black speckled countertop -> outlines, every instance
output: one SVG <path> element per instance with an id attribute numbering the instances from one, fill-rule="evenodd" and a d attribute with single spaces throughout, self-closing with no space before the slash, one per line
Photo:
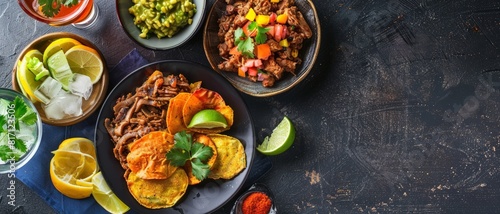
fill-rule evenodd
<path id="1" fill-rule="evenodd" d="M 314 0 L 321 23 L 322 41 L 316 64 L 308 77 L 295 88 L 283 94 L 268 98 L 257 98 L 242 94 L 254 119 L 258 142 L 286 115 L 292 120 L 297 130 L 296 142 L 287 152 L 271 158 L 274 167 L 259 181 L 273 190 L 279 213 L 498 213 L 500 206 L 500 77 L 500 2 L 487 0 L 364 0 L 326 1 Z M 182 47 L 167 51 L 153 51 L 142 48 L 128 38 L 121 28 L 116 15 L 114 1 L 95 0 L 101 11 L 99 23 L 90 30 L 82 30 L 71 27 L 49 27 L 26 16 L 15 1 L 1 1 L 0 7 L 0 87 L 11 88 L 11 71 L 17 56 L 26 44 L 37 37 L 51 32 L 66 31 L 78 34 L 94 42 L 103 53 L 110 69 L 117 64 L 122 57 L 135 48 L 150 61 L 166 59 L 183 59 L 209 65 L 202 47 L 202 31 Z M 0 174 L 0 213 L 50 213 L 54 212 L 41 198 L 19 181 Z M 16 184 L 16 207 L 10 206 L 7 189 L 12 180 Z M 228 204 L 216 213 L 228 213 L 232 204 Z M 209 7 L 215 2 L 208 0 Z"/>

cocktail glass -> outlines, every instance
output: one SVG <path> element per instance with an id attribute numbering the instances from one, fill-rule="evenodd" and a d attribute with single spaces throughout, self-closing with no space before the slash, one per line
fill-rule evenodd
<path id="1" fill-rule="evenodd" d="M 77 28 L 87 28 L 93 25 L 96 21 L 99 14 L 99 10 L 92 0 L 17 0 L 22 9 L 31 17 L 37 20 L 48 24 L 52 26 L 64 26 L 70 24 Z"/>

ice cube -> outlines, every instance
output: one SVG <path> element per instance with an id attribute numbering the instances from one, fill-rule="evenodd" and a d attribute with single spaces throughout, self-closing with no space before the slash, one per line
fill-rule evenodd
<path id="1" fill-rule="evenodd" d="M 42 83 L 39 87 L 35 90 L 34 95 L 45 104 L 49 103 L 51 99 L 57 95 L 62 89 L 62 84 L 58 81 L 49 76 Z"/>
<path id="2" fill-rule="evenodd" d="M 48 118 L 57 120 L 62 119 L 68 116 L 78 116 L 82 114 L 82 97 L 80 96 L 69 93 L 63 90 L 61 90 L 55 97 L 51 99 L 49 103 L 43 106 L 44 112 Z"/>
<path id="3" fill-rule="evenodd" d="M 86 100 L 90 97 L 91 93 L 92 93 L 93 85 L 90 78 L 86 75 L 75 73 L 73 77 L 73 81 L 71 82 L 70 83 L 69 90 L 70 88 L 71 93 L 82 97 Z"/>

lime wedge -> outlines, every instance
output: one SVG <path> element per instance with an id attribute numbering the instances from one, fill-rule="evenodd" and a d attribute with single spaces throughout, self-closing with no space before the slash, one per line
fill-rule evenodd
<path id="1" fill-rule="evenodd" d="M 60 82 L 62 85 L 63 89 L 68 90 L 69 90 L 69 84 L 72 80 L 73 76 L 73 72 L 71 70 L 63 50 L 60 50 L 48 57 L 47 64 L 52 77 L 56 80 Z"/>
<path id="2" fill-rule="evenodd" d="M 27 59 L 27 65 L 28 69 L 36 75 L 35 80 L 37 81 L 43 78 L 44 77 L 49 75 L 49 71 L 45 68 L 43 64 L 38 57 L 32 57 Z"/>
<path id="3" fill-rule="evenodd" d="M 293 143 L 295 138 L 295 129 L 293 125 L 290 120 L 285 116 L 283 119 L 273 131 L 270 137 L 268 136 L 264 139 L 263 143 L 256 148 L 257 150 L 266 155 L 277 155 L 282 153 L 289 149 Z"/>
<path id="4" fill-rule="evenodd" d="M 205 109 L 196 113 L 191 120 L 190 124 L 186 127 L 191 128 L 226 128 L 228 125 L 226 120 L 224 116 L 219 112 L 213 109 Z"/>

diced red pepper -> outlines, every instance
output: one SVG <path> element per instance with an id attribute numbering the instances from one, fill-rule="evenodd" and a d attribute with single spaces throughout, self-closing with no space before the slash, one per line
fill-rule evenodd
<path id="1" fill-rule="evenodd" d="M 248 75 L 251 76 L 257 76 L 258 72 L 258 69 L 254 67 L 250 67 L 252 68 L 248 68 Z"/>

